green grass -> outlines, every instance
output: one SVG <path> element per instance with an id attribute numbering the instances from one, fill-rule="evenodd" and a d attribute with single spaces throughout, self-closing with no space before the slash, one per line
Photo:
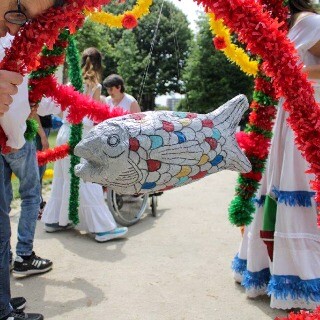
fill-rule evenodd
<path id="1" fill-rule="evenodd" d="M 16 178 L 12 179 L 13 198 L 16 199 L 20 198 L 19 191 L 19 180 Z M 55 132 L 51 132 L 49 136 L 49 144 L 50 148 L 52 148 L 54 147 L 56 143 L 57 131 L 53 131 Z M 51 184 L 52 180 L 50 179 L 48 180 L 43 180 L 43 187 L 48 186 L 46 185 Z M 47 169 L 53 169 L 54 165 L 55 164 L 51 162 L 47 164 Z"/>

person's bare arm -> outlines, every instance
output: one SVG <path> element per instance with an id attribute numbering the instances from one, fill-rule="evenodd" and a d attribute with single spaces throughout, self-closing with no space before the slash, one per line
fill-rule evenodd
<path id="1" fill-rule="evenodd" d="M 313 79 L 320 79 L 320 65 L 316 65 L 312 66 L 304 66 L 303 71 L 308 74 L 308 78 Z"/>
<path id="2" fill-rule="evenodd" d="M 17 86 L 23 83 L 23 77 L 18 73 L 4 70 L 0 70 L 0 116 L 1 116 L 10 109 L 9 108 L 9 107 L 13 100 L 11 95 L 15 95 L 18 91 L 18 90 Z"/>
<path id="3" fill-rule="evenodd" d="M 130 110 L 131 113 L 137 113 L 141 112 L 141 110 L 139 104 L 135 101 L 131 103 Z"/>
<path id="4" fill-rule="evenodd" d="M 42 146 L 42 151 L 49 149 L 49 142 L 44 130 L 41 123 L 39 116 L 36 111 L 36 108 L 32 108 L 31 115 L 30 113 L 30 118 L 31 118 L 37 121 L 38 125 L 38 132 L 37 132 L 40 137 Z"/>
<path id="5" fill-rule="evenodd" d="M 303 71 L 307 73 L 309 78 L 314 79 L 320 79 L 320 65 L 314 65 L 312 66 L 305 66 L 303 69 Z M 314 46 L 309 49 L 309 52 L 313 55 L 320 58 L 320 41 L 318 41 Z"/>
<path id="6" fill-rule="evenodd" d="M 100 102 L 101 101 L 100 98 L 101 93 L 101 89 L 99 86 L 95 91 L 92 98 L 95 100 Z"/>
<path id="7" fill-rule="evenodd" d="M 315 56 L 319 57 L 320 59 L 320 41 L 318 41 L 314 46 L 309 49 L 309 52 Z"/>

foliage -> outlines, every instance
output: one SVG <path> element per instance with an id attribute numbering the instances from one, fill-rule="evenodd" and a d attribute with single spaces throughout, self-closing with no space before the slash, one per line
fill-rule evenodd
<path id="1" fill-rule="evenodd" d="M 186 16 L 170 2 L 165 0 L 154 0 L 154 4 L 150 7 L 150 14 L 141 19 L 137 28 L 130 30 L 125 30 L 109 29 L 103 26 L 95 25 L 91 22 L 87 21 L 77 36 L 80 51 L 89 46 L 96 46 L 104 54 L 104 63 L 106 67 L 104 76 L 114 73 L 118 73 L 124 78 L 126 85 L 126 91 L 134 96 L 140 101 L 144 109 L 155 109 L 155 96 L 173 92 L 179 92 L 181 88 L 180 74 L 185 65 L 189 52 L 192 34 L 188 26 L 188 22 Z M 114 13 L 118 13 L 132 8 L 137 0 L 129 0 L 122 4 L 106 6 L 107 10 Z M 155 36 L 159 14 L 163 2 L 162 13 L 160 17 L 159 28 Z M 153 51 L 150 59 L 149 54 L 151 45 L 154 37 L 155 41 Z M 149 63 L 149 67 L 145 81 L 144 87 L 142 87 L 144 76 Z M 142 97 L 138 96 L 142 89 Z"/>
<path id="2" fill-rule="evenodd" d="M 187 61 L 187 65 L 183 77 L 186 93 L 186 98 L 180 104 L 179 109 L 201 113 L 206 113 L 214 110 L 231 98 L 240 93 L 244 94 L 251 98 L 253 87 L 253 79 L 247 76 L 234 65 L 227 60 L 223 53 L 215 49 L 212 42 L 212 34 L 209 27 L 208 19 L 205 15 L 198 20 L 199 31 L 192 46 L 190 55 Z"/>

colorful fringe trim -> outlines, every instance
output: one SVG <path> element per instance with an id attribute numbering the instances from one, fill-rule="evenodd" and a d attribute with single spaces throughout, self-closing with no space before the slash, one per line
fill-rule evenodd
<path id="1" fill-rule="evenodd" d="M 320 278 L 316 279 L 308 280 L 303 280 L 296 276 L 288 276 L 290 275 L 281 276 L 273 275 L 269 283 L 268 288 L 268 295 L 274 295 L 275 298 L 284 300 L 289 297 L 293 299 L 303 299 L 307 301 L 307 302 L 312 301 L 320 302 Z"/>
<path id="2" fill-rule="evenodd" d="M 280 203 L 293 207 L 295 206 L 304 207 L 311 207 L 312 205 L 312 199 L 315 195 L 316 193 L 315 192 L 303 191 L 282 191 L 274 187 L 272 190 L 277 198 L 277 202 Z"/>
<path id="3" fill-rule="evenodd" d="M 297 206 L 302 207 L 312 207 L 312 200 L 315 196 L 316 192 L 302 191 L 282 191 L 274 187 L 272 190 L 274 193 L 278 203 L 281 203 L 291 207 Z M 253 201 L 259 206 L 257 207 L 261 207 L 264 205 L 266 197 L 267 196 L 263 195 L 259 198 L 254 198 Z"/>
<path id="4" fill-rule="evenodd" d="M 234 258 L 232 262 L 232 263 L 231 267 L 233 271 L 241 275 L 247 270 L 247 260 L 241 259 L 240 260 L 238 253 Z"/>
<path id="5" fill-rule="evenodd" d="M 247 270 L 243 273 L 243 280 L 241 284 L 247 289 L 260 289 L 264 287 L 267 287 L 271 277 L 269 268 L 266 268 L 262 270 L 257 272 L 251 272 Z"/>
<path id="6" fill-rule="evenodd" d="M 264 204 L 266 199 L 266 195 L 263 195 L 259 198 L 255 198 L 253 199 L 254 203 L 255 203 L 259 206 L 257 207 L 262 207 Z"/>

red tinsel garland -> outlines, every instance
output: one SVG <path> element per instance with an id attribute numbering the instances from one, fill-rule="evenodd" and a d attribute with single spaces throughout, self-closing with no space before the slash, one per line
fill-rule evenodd
<path id="1" fill-rule="evenodd" d="M 86 115 L 88 117 L 96 123 L 99 123 L 107 119 L 128 114 L 128 112 L 118 107 L 114 108 L 94 100 L 87 96 L 75 91 L 73 87 L 59 84 L 54 77 L 48 76 L 50 77 L 42 78 L 40 82 L 36 79 L 33 79 L 31 83 L 34 88 L 32 95 L 32 99 L 36 99 L 43 96 L 52 97 L 61 107 L 62 111 L 68 109 L 69 113 L 66 120 L 73 124 L 77 124 L 81 122 Z"/>
<path id="2" fill-rule="evenodd" d="M 214 12 L 218 18 L 224 19 L 225 24 L 237 33 L 240 41 L 247 43 L 247 47 L 252 53 L 260 55 L 264 61 L 263 69 L 266 74 L 273 78 L 274 85 L 276 89 L 278 97 L 283 96 L 286 100 L 283 107 L 289 114 L 288 122 L 296 136 L 295 142 L 304 157 L 310 164 L 310 172 L 315 173 L 315 181 L 311 181 L 311 186 L 317 193 L 315 202 L 320 203 L 320 167 L 319 163 L 320 151 L 320 132 L 315 128 L 319 128 L 320 120 L 320 110 L 313 95 L 314 91 L 306 76 L 302 71 L 302 65 L 293 44 L 287 38 L 285 32 L 278 29 L 283 25 L 270 18 L 269 14 L 262 11 L 262 6 L 253 0 L 234 0 L 230 2 L 222 0 L 195 0 Z"/>
<path id="3" fill-rule="evenodd" d="M 53 162 L 57 160 L 65 158 L 67 156 L 68 156 L 70 150 L 70 146 L 67 144 L 63 144 L 65 145 L 58 146 L 53 149 L 49 149 L 45 151 L 37 152 L 37 157 L 39 166 L 42 166 L 49 162 Z"/>
<path id="4" fill-rule="evenodd" d="M 266 159 L 268 155 L 268 149 L 270 145 L 270 139 L 262 136 L 262 135 L 255 133 L 254 132 L 250 133 L 239 132 L 237 135 L 237 140 L 241 148 L 246 150 L 246 155 L 255 157 L 258 159 Z"/>
<path id="5" fill-rule="evenodd" d="M 261 0 L 260 2 L 264 8 L 264 9 L 270 13 L 271 17 L 276 19 L 281 22 L 281 29 L 287 31 L 288 29 L 288 24 L 286 23 L 288 19 L 288 14 L 289 14 L 287 6 L 285 5 L 283 0 Z"/>

